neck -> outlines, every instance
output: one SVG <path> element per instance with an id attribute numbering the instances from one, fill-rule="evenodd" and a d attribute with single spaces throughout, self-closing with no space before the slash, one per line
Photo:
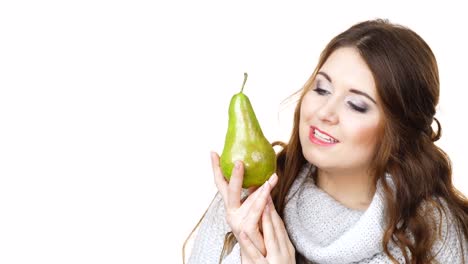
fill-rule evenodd
<path id="1" fill-rule="evenodd" d="M 350 171 L 326 170 L 318 169 L 317 182 L 317 186 L 331 196 L 336 200 L 348 208 L 362 211 L 367 209 L 371 202 L 375 193 L 376 187 L 371 176 L 366 170 Z"/>

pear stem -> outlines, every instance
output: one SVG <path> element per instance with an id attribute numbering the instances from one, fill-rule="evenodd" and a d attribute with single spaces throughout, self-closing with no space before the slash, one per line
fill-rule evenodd
<path id="1" fill-rule="evenodd" d="M 244 81 L 241 89 L 241 93 L 242 93 L 247 79 L 248 75 L 245 71 L 244 76 Z"/>

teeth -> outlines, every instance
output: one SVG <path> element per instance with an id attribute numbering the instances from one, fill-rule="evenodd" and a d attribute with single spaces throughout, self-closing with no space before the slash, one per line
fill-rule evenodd
<path id="1" fill-rule="evenodd" d="M 316 129 L 314 129 L 314 136 L 321 140 L 331 143 L 334 143 L 339 142 L 337 140 L 333 139 L 326 135 L 321 133 Z"/>

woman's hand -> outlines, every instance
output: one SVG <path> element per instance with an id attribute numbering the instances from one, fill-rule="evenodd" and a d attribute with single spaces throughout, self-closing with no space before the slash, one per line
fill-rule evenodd
<path id="1" fill-rule="evenodd" d="M 266 249 L 266 255 L 261 252 L 254 246 L 249 234 L 241 232 L 239 241 L 241 249 L 241 254 L 246 255 L 242 258 L 248 259 L 250 263 L 271 264 L 282 263 L 280 264 L 295 263 L 295 250 L 290 240 L 282 220 L 276 211 L 273 203 L 270 198 L 262 216 L 262 223 L 263 233 Z"/>
<path id="2" fill-rule="evenodd" d="M 227 222 L 238 241 L 240 240 L 240 234 L 243 233 L 247 234 L 251 240 L 251 244 L 262 254 L 266 254 L 266 250 L 264 240 L 259 227 L 260 219 L 270 196 L 270 192 L 277 182 L 277 177 L 274 173 L 267 182 L 250 194 L 244 202 L 241 202 L 241 195 L 243 178 L 244 172 L 242 162 L 236 162 L 229 183 L 226 180 L 221 171 L 219 164 L 219 157 L 216 153 L 212 153 L 211 158 L 213 171 L 216 185 L 223 199 L 226 210 L 226 218 Z"/>

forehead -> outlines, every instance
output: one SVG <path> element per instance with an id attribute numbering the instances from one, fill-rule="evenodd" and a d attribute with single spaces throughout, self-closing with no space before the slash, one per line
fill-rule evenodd
<path id="1" fill-rule="evenodd" d="M 356 48 L 350 47 L 344 47 L 336 50 L 331 54 L 320 69 L 319 71 L 322 71 L 329 75 L 335 88 L 341 87 L 347 90 L 352 89 L 356 89 L 365 92 L 374 97 L 375 97 L 377 92 L 374 78 L 370 69 L 367 64 L 361 56 Z"/>

